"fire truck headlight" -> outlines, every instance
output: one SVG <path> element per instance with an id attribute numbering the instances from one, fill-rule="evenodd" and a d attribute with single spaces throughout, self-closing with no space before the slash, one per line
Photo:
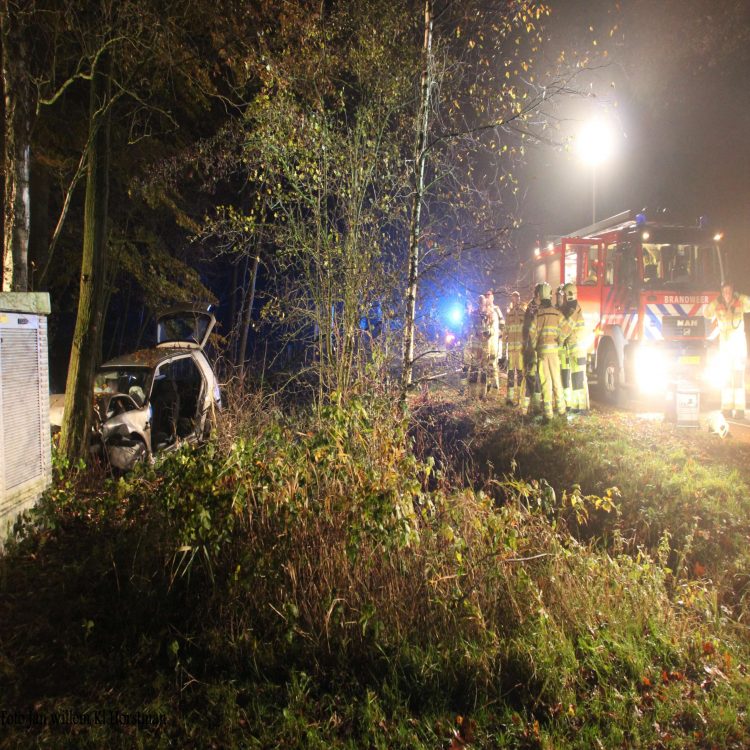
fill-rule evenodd
<path id="1" fill-rule="evenodd" d="M 647 347 L 641 347 L 636 354 L 635 369 L 636 381 L 640 391 L 649 394 L 666 393 L 668 379 L 667 364 L 667 359 L 662 351 Z"/>
<path id="2" fill-rule="evenodd" d="M 714 352 L 708 356 L 706 364 L 703 373 L 703 379 L 707 387 L 713 390 L 719 391 L 726 385 L 728 370 L 719 352 Z"/>

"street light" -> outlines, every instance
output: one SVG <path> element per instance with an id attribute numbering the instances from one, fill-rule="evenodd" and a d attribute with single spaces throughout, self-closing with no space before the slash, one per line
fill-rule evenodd
<path id="1" fill-rule="evenodd" d="M 576 139 L 576 145 L 579 156 L 583 161 L 591 166 L 592 172 L 592 224 L 596 222 L 596 175 L 597 167 L 611 157 L 615 146 L 613 129 L 602 118 L 596 118 L 587 122 L 580 131 Z"/>

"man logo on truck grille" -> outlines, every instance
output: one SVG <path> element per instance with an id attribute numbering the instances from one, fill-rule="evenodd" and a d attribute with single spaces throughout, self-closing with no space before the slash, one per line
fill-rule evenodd
<path id="1" fill-rule="evenodd" d="M 680 337 L 703 338 L 705 335 L 705 319 L 701 317 L 691 317 L 669 316 L 664 315 L 662 322 L 662 330 L 665 338 L 676 338 Z"/>

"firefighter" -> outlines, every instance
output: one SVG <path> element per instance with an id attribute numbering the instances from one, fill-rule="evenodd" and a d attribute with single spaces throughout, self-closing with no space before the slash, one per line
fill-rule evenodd
<path id="1" fill-rule="evenodd" d="M 541 283 L 536 285 L 532 298 L 526 307 L 522 331 L 523 349 L 523 394 L 521 402 L 522 413 L 527 415 L 538 409 L 541 403 L 541 392 L 538 371 L 536 364 L 536 355 L 530 337 L 531 325 L 536 316 L 539 304 L 539 291 L 542 285 Z"/>
<path id="2" fill-rule="evenodd" d="M 719 330 L 720 355 L 725 378 L 722 389 L 721 408 L 725 417 L 733 417 L 744 418 L 746 398 L 744 377 L 747 357 L 747 346 L 744 327 L 744 314 L 750 311 L 750 297 L 735 292 L 732 283 L 725 281 L 722 285 L 719 297 L 705 307 L 705 316 L 717 322 Z"/>
<path id="3" fill-rule="evenodd" d="M 530 326 L 529 337 L 536 359 L 541 389 L 545 420 L 552 419 L 555 409 L 561 417 L 567 413 L 560 375 L 559 349 L 561 338 L 568 335 L 568 326 L 561 312 L 551 304 L 551 286 L 545 282 L 536 286 L 539 306 L 536 315 Z"/>
<path id="4" fill-rule="evenodd" d="M 467 373 L 468 386 L 467 391 L 469 398 L 476 398 L 483 399 L 487 392 L 487 378 L 489 354 L 489 343 L 490 334 L 488 317 L 486 313 L 486 299 L 483 294 L 479 296 L 479 307 L 472 314 L 470 320 L 470 333 L 464 352 L 464 363 Z"/>
<path id="5" fill-rule="evenodd" d="M 488 382 L 488 388 L 495 387 L 499 393 L 500 388 L 499 365 L 498 361 L 501 354 L 501 330 L 504 323 L 502 312 L 494 303 L 494 293 L 491 289 L 484 294 L 484 313 L 485 319 L 484 324 L 487 337 L 486 363 Z"/>
<path id="6" fill-rule="evenodd" d="M 488 308 L 491 308 L 496 318 L 499 332 L 497 349 L 498 353 L 498 359 L 502 358 L 503 354 L 503 334 L 505 326 L 505 319 L 501 309 L 494 301 L 494 293 L 491 289 L 484 294 L 487 301 Z"/>
<path id="7" fill-rule="evenodd" d="M 558 353 L 560 360 L 560 365 L 561 379 L 567 410 L 573 409 L 572 400 L 571 375 L 571 364 L 565 340 L 561 340 L 561 342 Z M 568 308 L 566 304 L 565 284 L 561 284 L 557 289 L 556 302 L 556 306 L 567 319 L 567 312 Z"/>
<path id="8" fill-rule="evenodd" d="M 506 404 L 514 406 L 519 406 L 520 402 L 522 386 L 523 366 L 523 331 L 525 310 L 518 291 L 514 291 L 511 296 L 511 305 L 507 312 L 503 337 L 505 353 L 507 360 L 507 391 Z"/>
<path id="9" fill-rule="evenodd" d="M 569 408 L 575 412 L 587 414 L 590 408 L 586 368 L 587 364 L 586 334 L 585 321 L 580 305 L 577 299 L 577 288 L 575 284 L 570 282 L 564 285 L 565 302 L 563 312 L 568 324 L 567 335 L 564 340 L 568 360 L 570 364 L 571 398 Z"/>

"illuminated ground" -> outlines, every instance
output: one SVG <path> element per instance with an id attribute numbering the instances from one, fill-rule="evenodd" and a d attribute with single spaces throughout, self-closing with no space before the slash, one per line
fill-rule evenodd
<path id="1" fill-rule="evenodd" d="M 647 453 L 679 450 L 697 461 L 735 469 L 750 480 L 750 423 L 729 420 L 729 432 L 725 440 L 708 430 L 709 417 L 716 409 L 701 409 L 699 427 L 680 426 L 668 421 L 656 401 L 630 401 L 621 408 L 610 407 L 594 400 L 589 417 L 574 416 L 565 421 L 557 421 L 545 429 L 567 433 L 568 438 L 583 444 L 597 441 L 599 431 L 607 431 L 627 437 L 631 448 L 636 451 L 640 445 Z M 443 447 L 447 461 L 454 453 L 461 467 L 474 461 L 484 477 L 491 466 L 497 473 L 505 473 L 508 467 L 507 444 L 500 450 L 500 438 L 518 440 L 521 444 L 532 436 L 536 440 L 536 433 L 540 428 L 533 420 L 521 417 L 516 410 L 505 405 L 505 380 L 501 384 L 501 395 L 492 389 L 484 401 L 472 401 L 461 394 L 457 372 L 425 383 L 414 403 L 417 413 L 428 414 L 438 422 L 437 431 L 446 430 L 448 443 Z M 602 446 L 593 446 L 593 450 L 600 451 Z"/>

